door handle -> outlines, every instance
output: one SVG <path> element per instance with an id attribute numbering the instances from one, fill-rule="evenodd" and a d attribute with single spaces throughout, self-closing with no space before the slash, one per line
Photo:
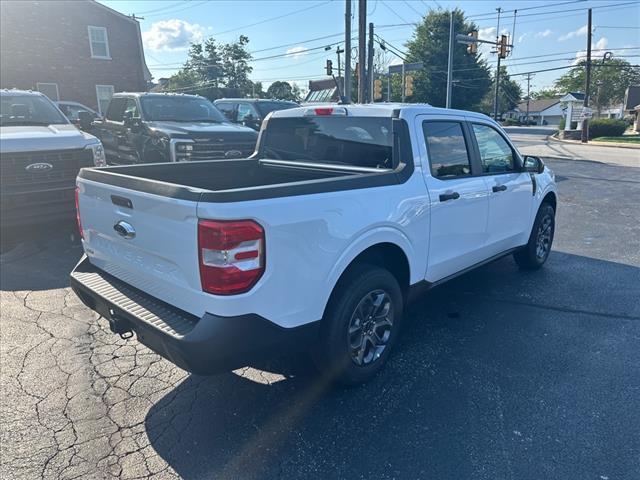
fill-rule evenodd
<path id="1" fill-rule="evenodd" d="M 507 190 L 507 186 L 505 185 L 501 185 L 497 186 L 493 186 L 492 188 L 492 191 L 495 193 L 502 191 L 506 191 Z"/>
<path id="2" fill-rule="evenodd" d="M 445 202 L 445 201 L 458 199 L 460 198 L 460 194 L 458 192 L 454 192 L 452 193 L 440 194 L 439 197 L 440 202 Z"/>

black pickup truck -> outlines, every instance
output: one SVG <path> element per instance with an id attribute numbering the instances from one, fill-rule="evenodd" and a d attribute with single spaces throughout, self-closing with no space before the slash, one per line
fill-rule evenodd
<path id="1" fill-rule="evenodd" d="M 93 123 L 89 131 L 103 142 L 108 164 L 132 164 L 242 158 L 249 156 L 254 152 L 258 134 L 252 129 L 229 122 L 215 106 L 206 98 L 194 95 L 155 93 L 116 93 L 111 100 L 104 119 Z"/>

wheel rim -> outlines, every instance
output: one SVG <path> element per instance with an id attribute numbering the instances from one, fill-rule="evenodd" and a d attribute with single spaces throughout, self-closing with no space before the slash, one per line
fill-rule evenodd
<path id="1" fill-rule="evenodd" d="M 348 340 L 351 358 L 354 363 L 359 366 L 369 365 L 379 359 L 388 344 L 394 323 L 393 318 L 394 313 L 391 298 L 388 293 L 383 290 L 375 290 L 365 295 L 357 305 L 351 317 L 348 328 Z"/>
<path id="2" fill-rule="evenodd" d="M 551 246 L 551 240 L 552 236 L 553 224 L 552 219 L 550 215 L 546 215 L 543 219 L 538 229 L 536 241 L 536 255 L 538 259 L 544 259 L 548 254 L 550 250 Z"/>

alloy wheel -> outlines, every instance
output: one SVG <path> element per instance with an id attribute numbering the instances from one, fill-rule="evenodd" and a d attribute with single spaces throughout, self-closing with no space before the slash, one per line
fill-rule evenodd
<path id="1" fill-rule="evenodd" d="M 394 324 L 394 311 L 390 295 L 383 290 L 375 290 L 366 294 L 358 303 L 351 317 L 348 328 L 348 341 L 352 361 L 359 366 L 366 366 L 372 364 L 381 356 L 388 344 Z"/>

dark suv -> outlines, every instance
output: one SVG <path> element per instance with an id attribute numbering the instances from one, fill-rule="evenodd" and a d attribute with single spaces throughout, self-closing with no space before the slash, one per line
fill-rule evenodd
<path id="1" fill-rule="evenodd" d="M 111 100 L 104 119 L 93 123 L 92 133 L 100 139 L 104 146 L 108 164 L 127 164 L 225 159 L 248 157 L 254 152 L 258 133 L 251 129 L 229 122 L 213 104 L 206 98 L 194 95 L 154 93 L 116 93 Z"/>
<path id="2" fill-rule="evenodd" d="M 231 121 L 251 128 L 255 130 L 259 130 L 263 119 L 272 111 L 295 108 L 300 105 L 292 101 L 265 99 L 236 99 L 230 98 L 228 99 L 219 99 L 214 102 L 215 106 L 224 113 L 225 117 Z"/>

